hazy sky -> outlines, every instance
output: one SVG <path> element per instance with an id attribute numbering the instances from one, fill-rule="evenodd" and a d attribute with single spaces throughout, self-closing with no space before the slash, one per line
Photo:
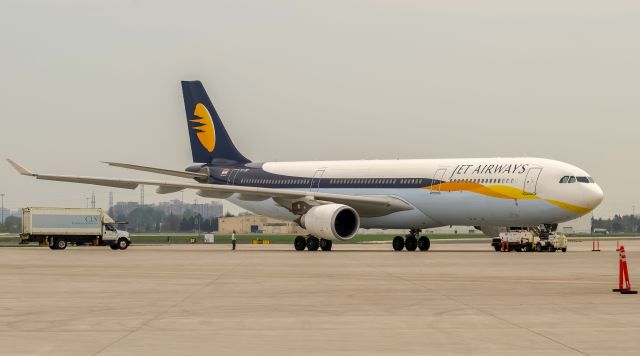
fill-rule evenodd
<path id="1" fill-rule="evenodd" d="M 202 80 L 239 150 L 253 161 L 276 160 L 538 156 L 566 161 L 587 170 L 605 190 L 605 199 L 595 216 L 630 213 L 634 204 L 640 208 L 638 141 L 640 109 L 640 1 L 371 1 L 43 1 L 5 0 L 0 3 L 0 156 L 14 158 L 33 170 L 44 173 L 155 178 L 159 176 L 106 167 L 98 161 L 109 160 L 183 169 L 191 160 L 179 80 Z M 138 200 L 138 192 L 35 180 L 17 175 L 6 162 L 0 162 L 0 193 L 6 193 L 5 205 L 13 208 L 38 205 L 81 206 L 95 189 L 98 205 L 106 208 L 108 191 L 114 190 L 115 200 Z M 146 192 L 147 203 L 181 196 L 177 194 L 159 196 L 149 187 Z M 195 195 L 185 192 L 185 200 L 193 201 Z"/>

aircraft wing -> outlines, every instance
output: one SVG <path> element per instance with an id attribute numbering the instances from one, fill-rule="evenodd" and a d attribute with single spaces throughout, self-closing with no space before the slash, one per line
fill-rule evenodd
<path id="1" fill-rule="evenodd" d="M 161 194 L 177 192 L 186 189 L 198 190 L 197 194 L 204 197 L 225 199 L 233 194 L 238 194 L 238 199 L 256 201 L 272 198 L 282 206 L 292 211 L 296 210 L 295 204 L 301 202 L 311 205 L 325 204 L 329 202 L 348 205 L 356 210 L 358 214 L 364 217 L 381 216 L 400 211 L 411 210 L 412 206 L 401 199 L 391 196 L 351 195 L 316 192 L 299 190 L 230 185 L 209 184 L 186 182 L 151 180 L 79 176 L 39 174 L 30 171 L 16 162 L 9 159 L 7 160 L 21 175 L 32 176 L 38 179 L 96 185 L 128 189 L 134 189 L 141 185 L 157 186 L 157 192 Z"/>

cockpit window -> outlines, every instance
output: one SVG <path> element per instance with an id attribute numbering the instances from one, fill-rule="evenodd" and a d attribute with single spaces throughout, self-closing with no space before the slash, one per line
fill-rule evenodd
<path id="1" fill-rule="evenodd" d="M 569 179 L 569 176 L 565 176 L 560 179 L 560 183 L 567 183 Z"/>
<path id="2" fill-rule="evenodd" d="M 568 184 L 569 183 L 575 183 L 576 181 L 576 177 L 572 176 L 569 178 Z"/>
<path id="3" fill-rule="evenodd" d="M 581 183 L 595 183 L 594 179 L 591 177 L 586 177 L 582 176 L 584 177 L 577 177 L 577 181 Z"/>

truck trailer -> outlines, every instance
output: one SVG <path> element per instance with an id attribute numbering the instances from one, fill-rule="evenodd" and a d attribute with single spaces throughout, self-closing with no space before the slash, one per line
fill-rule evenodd
<path id="1" fill-rule="evenodd" d="M 100 209 L 92 208 L 43 208 L 31 207 L 22 209 L 23 217 L 23 223 L 21 237 L 23 242 L 35 242 L 48 245 L 50 249 L 59 250 L 65 249 L 70 242 L 77 245 L 86 244 L 101 246 L 109 245 L 112 250 L 124 250 L 130 245 L 129 233 L 115 228 L 115 221 Z"/>

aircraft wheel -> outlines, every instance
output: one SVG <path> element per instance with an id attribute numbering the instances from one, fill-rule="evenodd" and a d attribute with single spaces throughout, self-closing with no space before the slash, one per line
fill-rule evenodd
<path id="1" fill-rule="evenodd" d="M 303 251 L 306 247 L 307 243 L 305 238 L 302 236 L 297 236 L 294 241 L 294 244 L 295 250 L 299 251 Z"/>
<path id="2" fill-rule="evenodd" d="M 426 236 L 421 236 L 418 240 L 418 248 L 422 251 L 428 251 L 430 247 L 430 239 Z"/>
<path id="3" fill-rule="evenodd" d="M 56 238 L 55 245 L 56 249 L 64 250 L 67 246 L 67 242 L 65 238 L 63 237 Z"/>
<path id="4" fill-rule="evenodd" d="M 320 247 L 322 251 L 331 251 L 332 247 L 332 242 L 331 240 L 321 239 L 320 242 Z"/>
<path id="5" fill-rule="evenodd" d="M 415 251 L 417 247 L 418 243 L 417 239 L 413 236 L 408 236 L 405 240 L 405 248 L 409 251 Z"/>
<path id="6" fill-rule="evenodd" d="M 405 245 L 405 243 L 404 238 L 400 236 L 395 236 L 392 243 L 394 251 L 402 251 Z"/>
<path id="7" fill-rule="evenodd" d="M 318 238 L 314 236 L 309 236 L 307 239 L 306 244 L 307 242 L 307 249 L 310 251 L 317 251 L 319 247 L 320 243 Z"/>

